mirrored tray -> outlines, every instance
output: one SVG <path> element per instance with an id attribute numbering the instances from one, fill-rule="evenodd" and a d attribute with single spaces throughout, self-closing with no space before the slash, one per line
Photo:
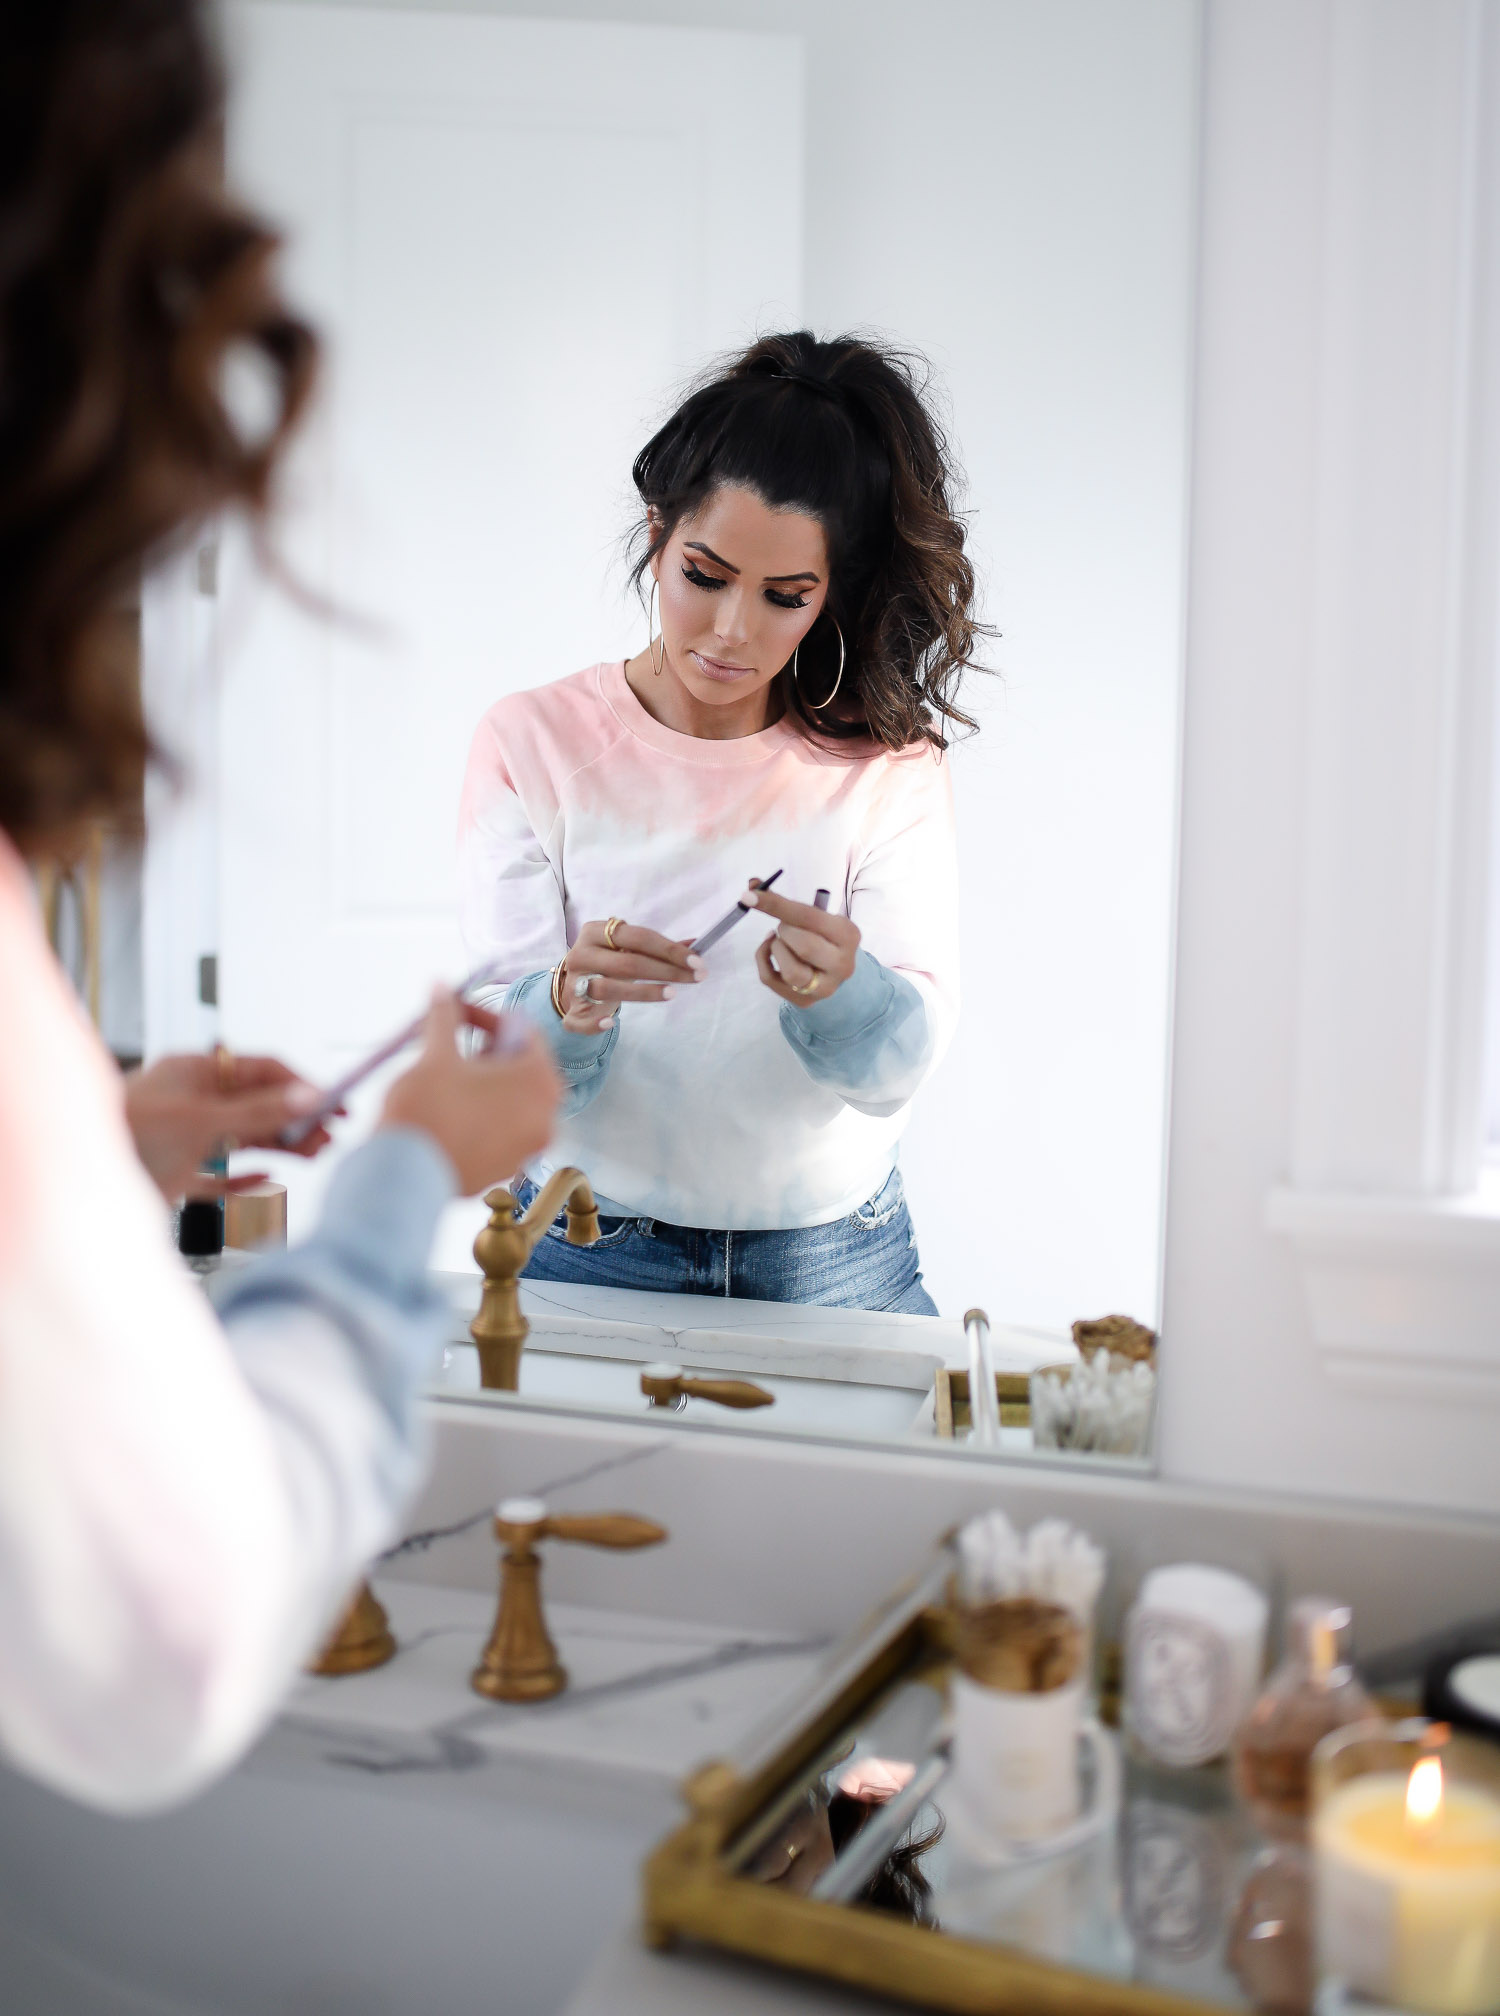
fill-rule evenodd
<path id="1" fill-rule="evenodd" d="M 689 1940 L 822 1975 L 917 2006 L 965 2012 L 1170 2012 L 1308 2008 L 1311 1995 L 1307 1870 L 1301 1850 L 1264 1841 L 1234 1797 L 1224 1767 L 1172 1772 L 1113 1755 L 1122 1765 L 1118 1810 L 1064 1852 L 1029 1851 L 1000 1867 L 971 1860 L 954 1800 L 946 1736 L 946 1689 L 952 1662 L 946 1556 L 923 1582 L 900 1595 L 829 1665 L 793 1720 L 758 1732 L 734 1757 L 703 1767 L 683 1788 L 691 1816 L 646 1863 L 644 1936 L 658 1948 Z"/>

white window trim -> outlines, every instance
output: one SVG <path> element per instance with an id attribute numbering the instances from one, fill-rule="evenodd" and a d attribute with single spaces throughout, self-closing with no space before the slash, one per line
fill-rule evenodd
<path id="1" fill-rule="evenodd" d="M 1267 1200 L 1267 1226 L 1290 1239 L 1299 1261 L 1313 1332 L 1326 1373 L 1340 1385 L 1379 1395 L 1500 1404 L 1500 1170 L 1485 1172 L 1476 1190 L 1456 1197 L 1375 1196 L 1278 1189 Z"/>
<path id="2" fill-rule="evenodd" d="M 1483 1164 L 1486 976 L 1500 586 L 1500 9 L 1495 0 L 1455 0 L 1441 8 L 1338 0 L 1333 10 L 1314 576 L 1317 592 L 1304 807 L 1308 867 L 1302 923 L 1293 1150 L 1289 1180 L 1267 1199 L 1267 1225 L 1290 1240 L 1300 1265 L 1316 1343 L 1330 1377 L 1386 1394 L 1413 1391 L 1500 1402 L 1500 1173 Z"/>

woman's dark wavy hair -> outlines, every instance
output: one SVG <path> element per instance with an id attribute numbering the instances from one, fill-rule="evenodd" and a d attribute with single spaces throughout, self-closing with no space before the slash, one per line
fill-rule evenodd
<path id="1" fill-rule="evenodd" d="M 957 688 L 986 631 L 973 616 L 976 588 L 962 521 L 952 502 L 958 479 L 948 445 L 927 399 L 927 371 L 921 360 L 869 339 L 847 335 L 823 342 L 803 331 L 768 335 L 702 382 L 637 455 L 632 476 L 648 513 L 632 578 L 637 586 L 675 528 L 723 485 L 748 487 L 772 508 L 797 510 L 819 519 L 829 544 L 830 582 L 825 609 L 801 646 L 798 680 L 783 672 L 785 706 L 812 732 L 824 738 L 872 737 L 897 750 L 922 740 L 946 747 L 948 727 L 976 725 L 957 705 Z M 836 624 L 845 641 L 846 667 L 834 707 L 815 704 L 833 690 L 840 656 Z"/>
<path id="2" fill-rule="evenodd" d="M 282 308 L 270 280 L 276 237 L 218 191 L 216 164 L 222 97 L 220 73 L 197 0 L 28 0 L 7 19 L 0 77 L 0 826 L 28 848 L 45 848 L 85 817 L 126 812 L 136 801 L 150 748 L 136 689 L 107 645 L 109 617 L 147 559 L 209 514 L 231 503 L 262 515 L 279 452 L 309 390 L 316 355 L 312 334 Z M 250 346 L 270 368 L 277 392 L 272 426 L 244 440 L 221 395 L 222 366 L 237 346 Z"/>
<path id="3" fill-rule="evenodd" d="M 947 1824 L 940 1818 L 924 1835 L 909 1829 L 892 1848 L 859 1893 L 859 1901 L 919 1925 L 934 1923 L 932 1885 L 921 1865 L 921 1860 L 943 1837 Z M 830 1836 L 836 1857 L 880 1810 L 878 1804 L 836 1791 L 829 1803 L 828 1819 Z"/>

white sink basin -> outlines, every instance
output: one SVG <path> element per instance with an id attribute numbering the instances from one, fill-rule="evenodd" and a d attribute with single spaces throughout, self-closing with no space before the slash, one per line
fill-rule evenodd
<path id="1" fill-rule="evenodd" d="M 665 1360 L 695 1374 L 750 1378 L 774 1394 L 774 1405 L 739 1411 L 691 1398 L 679 1416 L 764 1433 L 801 1433 L 868 1439 L 930 1438 L 934 1433 L 934 1385 L 940 1367 L 967 1365 L 967 1345 L 957 1320 L 809 1306 L 522 1281 L 520 1299 L 531 1328 L 521 1363 L 519 1395 L 533 1402 L 655 1418 L 640 1388 L 641 1367 Z M 455 1314 L 455 1330 L 433 1389 L 438 1394 L 480 1391 L 478 1357 L 467 1333 L 481 1293 L 478 1274 L 440 1274 Z M 995 1325 L 991 1336 L 997 1370 L 1020 1371 L 1077 1356 L 1069 1338 Z M 1030 1430 L 1008 1429 L 1001 1438 L 1006 1449 L 1018 1454 L 1030 1450 Z"/>
<path id="2" fill-rule="evenodd" d="M 929 1319 L 711 1298 L 522 1283 L 522 1305 L 532 1328 L 521 1360 L 520 1391 L 523 1399 L 644 1416 L 651 1412 L 639 1385 L 642 1366 L 669 1361 L 694 1374 L 748 1378 L 773 1393 L 774 1405 L 732 1411 L 712 1402 L 691 1398 L 681 1414 L 765 1432 L 806 1432 L 880 1438 L 930 1432 L 931 1398 L 937 1371 L 961 1337 L 960 1326 Z M 480 1298 L 478 1276 L 447 1275 L 443 1279 L 455 1312 L 455 1330 L 433 1390 L 450 1393 L 479 1391 L 478 1359 L 467 1330 Z"/>
<path id="3" fill-rule="evenodd" d="M 909 1435 L 924 1414 L 930 1418 L 929 1402 L 938 1360 L 900 1364 L 894 1369 L 906 1377 L 881 1383 L 851 1376 L 818 1379 L 769 1371 L 760 1357 L 747 1364 L 744 1349 L 715 1350 L 698 1345 L 695 1350 L 675 1352 L 674 1362 L 696 1374 L 748 1377 L 773 1395 L 773 1405 L 734 1410 L 693 1397 L 675 1415 L 776 1432 L 798 1430 L 884 1437 Z M 640 1388 L 641 1367 L 660 1356 L 650 1349 L 650 1337 L 626 1338 L 613 1331 L 598 1339 L 583 1339 L 571 1330 L 559 1337 L 539 1319 L 522 1357 L 519 1391 L 525 1398 L 662 1418 L 662 1410 L 651 1409 Z M 472 1392 L 480 1391 L 479 1358 L 473 1345 L 456 1341 L 445 1350 L 437 1391 Z M 860 1365 L 850 1371 L 890 1370 Z"/>

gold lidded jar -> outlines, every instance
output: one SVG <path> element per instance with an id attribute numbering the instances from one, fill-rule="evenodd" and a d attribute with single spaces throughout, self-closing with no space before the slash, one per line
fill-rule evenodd
<path id="1" fill-rule="evenodd" d="M 1013 1841 L 1038 1840 L 1061 1831 L 1078 1818 L 1080 1803 L 1078 1751 L 1086 1680 L 1086 1633 L 1074 1614 L 1063 1606 L 1028 1594 L 958 1608 L 955 1619 L 956 1669 L 951 1682 L 954 1778 L 969 1824 L 988 1837 Z"/>

